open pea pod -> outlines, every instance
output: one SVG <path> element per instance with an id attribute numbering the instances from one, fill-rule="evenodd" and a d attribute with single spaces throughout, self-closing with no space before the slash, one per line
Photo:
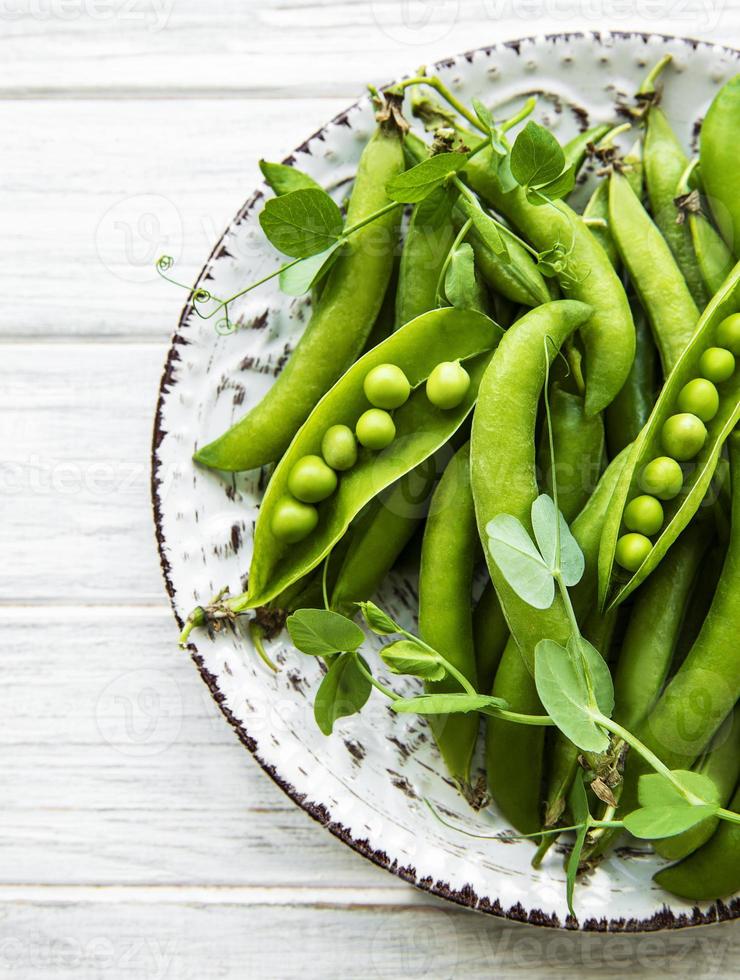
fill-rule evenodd
<path id="1" fill-rule="evenodd" d="M 724 318 L 740 310 L 740 263 L 738 263 L 702 315 L 694 335 L 670 374 L 647 422 L 634 444 L 610 505 L 601 541 L 599 559 L 599 597 L 601 606 L 619 604 L 639 586 L 656 567 L 699 508 L 712 480 L 724 443 L 740 418 L 740 370 L 736 369 L 732 377 L 719 385 L 719 408 L 715 416 L 705 423 L 708 435 L 698 454 L 682 467 L 684 472 L 683 486 L 676 497 L 664 503 L 665 519 L 651 549 L 639 567 L 631 574 L 615 567 L 615 549 L 623 524 L 625 504 L 641 493 L 640 478 L 645 465 L 656 457 L 666 455 L 661 443 L 661 430 L 666 420 L 681 410 L 677 406 L 678 393 L 692 379 L 701 377 L 699 362 L 703 352 L 716 344 L 716 329 Z"/>
<path id="2" fill-rule="evenodd" d="M 322 561 L 346 530 L 353 518 L 374 496 L 432 454 L 452 436 L 473 409 L 479 384 L 492 352 L 504 333 L 489 317 L 474 311 L 445 307 L 418 316 L 358 360 L 324 396 L 301 427 L 274 472 L 265 492 L 255 530 L 254 553 L 249 575 L 249 589 L 242 608 L 252 608 L 263 605 Z M 282 542 L 273 532 L 271 525 L 277 503 L 289 496 L 288 478 L 294 464 L 305 455 L 320 454 L 323 435 L 330 426 L 343 424 L 353 428 L 361 414 L 369 408 L 362 383 L 372 367 L 390 362 L 403 370 L 413 389 L 408 401 L 393 412 L 397 435 L 391 445 L 378 453 L 361 448 L 355 466 L 340 474 L 335 494 L 318 505 L 319 520 L 313 532 L 297 543 Z M 438 362 L 462 360 L 472 380 L 464 399 L 456 408 L 444 410 L 431 405 L 422 385 Z"/>

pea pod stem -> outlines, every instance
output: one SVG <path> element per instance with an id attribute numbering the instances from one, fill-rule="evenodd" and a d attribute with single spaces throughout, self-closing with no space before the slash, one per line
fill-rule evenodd
<path id="1" fill-rule="evenodd" d="M 486 129 L 476 115 L 469 110 L 463 103 L 459 101 L 437 76 L 418 75 L 401 81 L 390 87 L 385 91 L 395 94 L 400 94 L 410 87 L 423 85 L 433 89 L 461 116 L 482 133 L 487 134 Z"/>

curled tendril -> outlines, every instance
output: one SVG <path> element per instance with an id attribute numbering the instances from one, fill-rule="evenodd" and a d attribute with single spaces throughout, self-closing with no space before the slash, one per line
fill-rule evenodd
<path id="1" fill-rule="evenodd" d="M 231 322 L 228 315 L 227 301 L 222 300 L 215 296 L 208 290 L 203 287 L 193 288 L 174 279 L 166 273 L 175 265 L 172 255 L 162 255 L 155 264 L 156 270 L 162 279 L 191 293 L 191 299 L 195 313 L 202 319 L 210 319 L 222 310 L 225 310 L 225 319 L 219 320 L 216 325 L 216 331 L 223 335 L 234 332 L 236 328 Z M 198 307 L 209 302 L 216 302 L 217 306 L 210 313 L 203 313 Z"/>

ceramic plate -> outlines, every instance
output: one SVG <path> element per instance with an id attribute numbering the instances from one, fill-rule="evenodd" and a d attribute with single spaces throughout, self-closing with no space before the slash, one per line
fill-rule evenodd
<path id="1" fill-rule="evenodd" d="M 643 846 L 622 846 L 581 883 L 576 894 L 577 921 L 567 916 L 562 852 L 553 847 L 540 871 L 530 868 L 531 843 L 472 839 L 441 826 L 422 801 L 429 796 L 449 820 L 489 835 L 509 829 L 494 813 L 474 815 L 451 787 L 423 719 L 391 713 L 381 696 L 373 695 L 360 716 L 342 720 L 328 739 L 319 732 L 312 716 L 312 695 L 321 679 L 317 662 L 294 651 L 285 632 L 271 643 L 269 653 L 281 668 L 275 675 L 258 659 L 246 633 L 224 632 L 211 639 L 194 633 L 191 654 L 213 696 L 247 748 L 294 801 L 356 851 L 418 887 L 471 909 L 550 927 L 628 930 L 674 928 L 732 918 L 740 914 L 740 900 L 692 906 L 666 894 L 650 880 L 660 861 Z M 241 592 L 250 562 L 254 524 L 266 476 L 257 472 L 223 478 L 191 463 L 193 448 L 212 439 L 259 401 L 278 373 L 307 322 L 309 301 L 281 296 L 273 281 L 232 306 L 231 314 L 241 329 L 224 337 L 186 306 L 172 342 L 162 382 L 155 423 L 152 481 L 158 542 L 168 591 L 178 621 L 224 586 Z M 540 94 L 536 116 L 563 142 L 588 125 L 614 119 L 619 102 L 629 103 L 647 68 L 669 51 L 675 60 L 667 76 L 664 106 L 685 145 L 695 145 L 698 124 L 717 88 L 738 69 L 739 52 L 692 41 L 655 36 L 614 34 L 540 37 L 487 47 L 441 62 L 435 69 L 459 97 L 505 108 L 533 91 Z M 198 281 L 218 296 L 227 296 L 276 268 L 277 257 L 260 232 L 257 218 L 266 191 L 258 188 L 238 212 L 209 259 Z M 352 176 L 362 147 L 374 127 L 371 105 L 363 98 L 305 141 L 289 159 L 327 188 L 342 188 Z M 403 571 L 391 575 L 380 600 L 395 618 L 412 628 L 416 603 L 416 581 Z"/>

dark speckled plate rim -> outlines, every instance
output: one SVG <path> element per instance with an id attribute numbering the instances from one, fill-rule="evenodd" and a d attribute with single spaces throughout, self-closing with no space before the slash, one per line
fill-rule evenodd
<path id="1" fill-rule="evenodd" d="M 498 899 L 478 895 L 470 885 L 455 890 L 446 882 L 419 876 L 414 867 L 400 865 L 383 851 L 372 848 L 367 839 L 356 839 L 347 827 L 333 820 L 327 808 L 301 794 L 258 754 L 256 742 L 227 706 L 216 676 L 208 670 L 192 642 L 189 646 L 191 656 L 212 696 L 240 740 L 263 769 L 288 797 L 341 841 L 369 860 L 419 889 L 463 907 L 507 920 L 572 931 L 615 933 L 636 933 L 693 927 L 733 920 L 740 917 L 740 897 L 712 903 L 704 912 L 696 906 L 690 913 L 675 914 L 667 904 L 660 911 L 646 919 L 625 919 L 587 918 L 582 922 L 570 915 L 562 923 L 557 915 L 537 909 L 527 910 L 520 902 L 505 910 Z M 179 627 L 183 625 L 174 605 L 174 585 L 171 578 L 171 568 L 165 551 L 157 451 L 166 434 L 162 422 L 164 401 L 173 386 L 175 365 L 180 359 L 179 347 L 189 344 L 182 331 L 192 310 L 190 299 L 183 309 L 169 349 L 159 389 L 154 424 L 151 457 L 151 492 L 157 545 L 167 592 Z M 640 39 L 647 45 L 652 39 L 685 44 L 693 49 L 714 48 L 740 59 L 740 51 L 721 44 L 652 32 L 626 31 L 594 32 L 567 32 L 527 37 L 478 48 L 439 61 L 432 66 L 435 70 L 449 68 L 461 58 L 471 61 L 478 54 L 489 56 L 495 50 L 512 49 L 519 55 L 522 45 L 543 41 L 551 45 L 589 38 L 596 44 L 604 44 L 604 39 L 627 40 Z M 217 243 L 198 277 L 197 286 L 209 278 L 211 265 L 221 254 L 227 234 L 247 216 L 265 193 L 259 188 L 246 201 Z M 359 101 L 349 106 L 295 149 L 285 162 L 294 163 L 294 154 L 304 151 L 313 139 L 320 138 L 333 125 L 347 124 L 348 114 L 359 107 Z"/>

